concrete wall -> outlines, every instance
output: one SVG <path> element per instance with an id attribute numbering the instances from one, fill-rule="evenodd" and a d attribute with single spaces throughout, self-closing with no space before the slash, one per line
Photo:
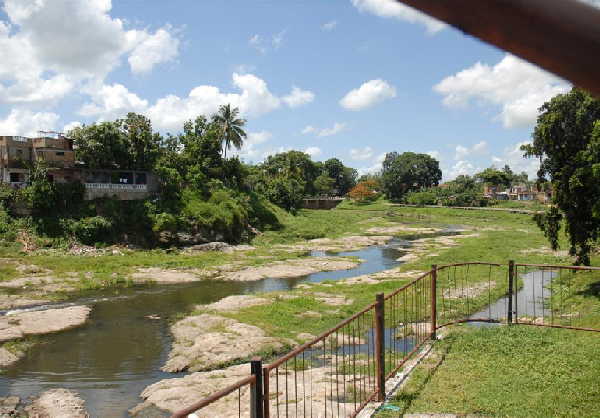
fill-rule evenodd
<path id="1" fill-rule="evenodd" d="M 314 209 L 329 210 L 334 208 L 341 203 L 345 199 L 341 198 L 327 199 L 325 198 L 321 199 L 317 198 L 311 199 L 303 199 L 303 208 L 308 209 Z"/>

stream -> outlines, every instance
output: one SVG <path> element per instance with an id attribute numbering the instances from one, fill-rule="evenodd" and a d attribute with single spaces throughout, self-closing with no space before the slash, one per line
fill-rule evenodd
<path id="1" fill-rule="evenodd" d="M 404 240 L 393 240 L 388 245 L 368 247 L 358 251 L 341 252 L 336 255 L 358 257 L 364 261 L 353 269 L 318 273 L 288 279 L 270 278 L 252 282 L 240 282 L 208 280 L 185 284 L 139 287 L 91 293 L 73 302 L 54 305 L 52 307 L 73 304 L 87 304 L 93 307 L 88 323 L 80 328 L 44 336 L 43 343 L 33 347 L 26 357 L 0 375 L 0 397 L 14 395 L 26 399 L 50 388 L 64 388 L 76 391 L 85 402 L 88 411 L 92 417 L 128 417 L 127 411 L 141 401 L 140 393 L 149 385 L 163 379 L 182 376 L 186 373 L 167 373 L 160 371 L 167 359 L 171 344 L 169 319 L 180 313 L 191 310 L 195 305 L 212 303 L 230 295 L 289 290 L 301 283 L 344 279 L 390 269 L 402 263 L 396 260 L 405 253 L 411 242 Z M 332 256 L 324 252 L 312 252 L 313 256 Z M 149 315 L 159 316 L 159 320 L 147 319 Z"/>

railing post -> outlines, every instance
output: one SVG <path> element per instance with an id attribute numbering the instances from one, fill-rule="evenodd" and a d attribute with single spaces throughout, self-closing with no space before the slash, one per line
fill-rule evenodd
<path id="1" fill-rule="evenodd" d="M 509 325 L 513 323 L 513 303 L 514 285 L 514 281 L 515 265 L 514 260 L 510 260 L 508 267 L 509 271 L 508 272 L 508 304 L 507 321 Z"/>
<path id="2" fill-rule="evenodd" d="M 270 372 L 267 368 L 263 368 L 263 414 L 264 418 L 270 418 L 270 391 L 269 372 Z"/>
<path id="3" fill-rule="evenodd" d="M 384 293 L 376 294 L 375 317 L 375 351 L 376 373 L 376 382 L 378 391 L 377 400 L 381 402 L 385 400 L 385 356 L 384 351 L 385 337 L 384 339 L 385 328 Z"/>
<path id="4" fill-rule="evenodd" d="M 250 412 L 251 418 L 263 418 L 263 387 L 262 389 L 263 378 L 262 371 L 263 371 L 261 358 L 256 357 L 251 360 L 251 374 L 256 377 L 255 383 L 251 385 L 250 406 Z"/>
<path id="5" fill-rule="evenodd" d="M 436 339 L 437 319 L 437 265 L 433 264 L 431 268 L 431 329 L 431 339 L 434 340 Z"/>

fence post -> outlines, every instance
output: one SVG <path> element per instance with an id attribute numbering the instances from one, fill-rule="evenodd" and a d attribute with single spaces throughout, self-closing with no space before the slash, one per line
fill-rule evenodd
<path id="1" fill-rule="evenodd" d="M 262 365 L 262 361 L 260 357 L 256 357 L 251 360 L 251 374 L 256 377 L 255 384 L 251 385 L 250 408 L 250 414 L 251 418 L 263 418 L 263 392 L 262 385 L 263 379 L 262 372 L 263 370 Z"/>
<path id="2" fill-rule="evenodd" d="M 375 351 L 376 373 L 376 382 L 378 391 L 377 400 L 381 402 L 385 400 L 385 358 L 384 349 L 385 340 L 384 336 L 385 330 L 384 295 L 385 294 L 381 293 L 376 295 L 375 316 Z"/>
<path id="3" fill-rule="evenodd" d="M 509 265 L 508 267 L 509 271 L 508 278 L 508 304 L 507 321 L 510 326 L 513 322 L 513 303 L 514 285 L 514 281 L 515 265 L 514 260 L 509 260 Z"/>
<path id="4" fill-rule="evenodd" d="M 436 339 L 437 319 L 437 266 L 435 263 L 432 267 L 431 278 L 431 339 L 434 340 Z"/>
<path id="5" fill-rule="evenodd" d="M 270 391 L 269 372 L 270 372 L 267 368 L 263 368 L 263 414 L 264 418 L 270 418 Z"/>

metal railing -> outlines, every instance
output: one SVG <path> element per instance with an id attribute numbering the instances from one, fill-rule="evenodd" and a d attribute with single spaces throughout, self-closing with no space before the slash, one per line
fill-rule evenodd
<path id="1" fill-rule="evenodd" d="M 578 291 L 577 280 L 581 280 L 581 274 L 600 272 L 600 268 L 516 264 L 512 260 L 506 265 L 476 262 L 437 266 L 388 295 L 377 294 L 375 302 L 313 339 L 265 366 L 258 358 L 251 362 L 251 375 L 231 386 L 173 415 L 173 417 L 183 417 L 200 410 L 198 417 L 222 416 L 215 407 L 216 402 L 228 402 L 227 416 L 248 416 L 255 418 L 315 416 L 322 417 L 355 417 L 370 401 L 384 401 L 386 380 L 392 377 L 427 342 L 435 339 L 437 330 L 448 325 L 466 322 L 480 322 L 537 325 L 595 331 L 600 330 L 582 326 L 568 299 Z M 237 400 L 224 398 L 234 396 L 237 390 Z"/>

